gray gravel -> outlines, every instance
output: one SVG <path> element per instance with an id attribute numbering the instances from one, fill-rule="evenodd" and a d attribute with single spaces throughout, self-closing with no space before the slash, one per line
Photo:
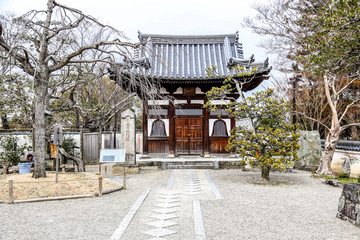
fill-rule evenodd
<path id="1" fill-rule="evenodd" d="M 336 218 L 337 206 L 342 189 L 322 184 L 320 180 L 312 178 L 308 172 L 286 173 L 270 173 L 271 184 L 267 184 L 260 180 L 259 172 L 244 172 L 237 170 L 226 170 L 222 171 L 210 171 L 210 175 L 220 191 L 224 199 L 213 201 L 201 201 L 202 211 L 207 239 L 331 239 L 360 239 L 360 229 L 349 223 Z"/>
<path id="2" fill-rule="evenodd" d="M 271 173 L 272 184 L 266 184 L 260 180 L 259 172 L 243 172 L 239 170 L 208 170 L 224 200 L 200 200 L 207 239 L 360 239 L 360 229 L 335 217 L 341 189 L 322 184 L 320 180 L 311 178 L 307 172 L 287 173 Z M 153 189 L 149 197 L 144 203 L 143 207 L 151 206 L 156 193 L 157 189 L 165 189 L 171 174 L 171 170 L 164 171 L 156 170 L 146 170 L 137 175 L 129 175 L 127 190 L 114 193 L 97 198 L 92 198 L 47 202 L 16 204 L 0 204 L 0 239 L 108 239 L 117 227 L 142 192 L 149 187 Z M 128 234 L 133 239 L 137 239 L 136 233 Z M 194 239 L 188 235 L 178 239 Z M 117 181 L 123 181 L 119 177 Z M 137 229 L 130 227 L 133 231 Z"/>
<path id="3" fill-rule="evenodd" d="M 124 217 L 142 192 L 147 188 L 166 187 L 166 183 L 170 176 L 170 171 L 147 171 L 138 175 L 128 175 L 127 190 L 121 191 L 106 195 L 102 197 L 68 200 L 44 202 L 15 204 L 0 204 L 0 239 L 24 239 L 28 240 L 73 239 L 109 239 Z M 122 182 L 122 178 L 118 178 L 118 181 Z"/>

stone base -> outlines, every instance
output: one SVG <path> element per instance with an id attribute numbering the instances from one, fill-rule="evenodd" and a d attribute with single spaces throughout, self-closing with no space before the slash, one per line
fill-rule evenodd
<path id="1" fill-rule="evenodd" d="M 133 166 L 125 166 L 125 170 L 127 174 L 138 174 L 139 172 L 139 166 L 135 165 Z M 123 174 L 124 172 L 124 166 L 116 165 L 112 167 L 112 173 L 115 174 Z"/>
<path id="2" fill-rule="evenodd" d="M 204 154 L 203 158 L 209 158 L 212 157 L 208 154 Z"/>
<path id="3" fill-rule="evenodd" d="M 344 184 L 342 194 L 339 200 L 337 218 L 348 221 L 355 225 L 359 227 L 360 225 L 360 183 L 347 183 L 349 184 Z"/>
<path id="4" fill-rule="evenodd" d="M 147 159 L 151 157 L 148 155 L 143 155 L 139 158 L 142 159 Z"/>
<path id="5" fill-rule="evenodd" d="M 175 158 L 175 155 L 174 154 L 170 154 L 166 157 L 171 158 Z"/>

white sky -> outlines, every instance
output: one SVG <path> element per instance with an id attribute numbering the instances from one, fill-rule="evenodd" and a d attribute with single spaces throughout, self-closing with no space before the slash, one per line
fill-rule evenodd
<path id="1" fill-rule="evenodd" d="M 161 34 L 176 34 L 181 35 L 234 33 L 239 30 L 240 41 L 243 45 L 245 58 L 248 58 L 251 54 L 255 54 L 255 61 L 261 61 L 267 58 L 266 50 L 257 46 L 263 37 L 252 33 L 250 29 L 242 28 L 241 23 L 246 16 L 252 16 L 256 13 L 251 7 L 254 3 L 266 2 L 266 0 L 183 0 L 106 0 L 97 1 L 93 0 L 56 0 L 61 4 L 76 8 L 87 14 L 99 19 L 103 23 L 108 24 L 120 30 L 134 42 L 138 42 L 137 33 L 139 29 L 142 33 Z M 9 11 L 21 14 L 34 9 L 38 10 L 42 9 L 46 9 L 47 0 L 0 0 L 0 12 Z"/>

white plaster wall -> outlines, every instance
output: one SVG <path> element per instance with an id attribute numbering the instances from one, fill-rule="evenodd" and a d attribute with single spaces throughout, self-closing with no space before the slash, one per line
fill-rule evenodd
<path id="1" fill-rule="evenodd" d="M 169 94 L 169 92 L 165 89 L 167 88 L 161 87 L 160 90 L 160 94 Z"/>
<path id="2" fill-rule="evenodd" d="M 157 120 L 158 119 L 148 119 L 148 136 L 150 136 L 152 130 L 152 126 L 153 122 Z M 170 136 L 168 135 L 169 131 L 169 119 L 159 119 L 162 120 L 164 122 L 165 126 L 165 132 L 166 136 Z"/>
<path id="3" fill-rule="evenodd" d="M 230 100 L 210 100 L 210 102 L 214 105 L 226 105 L 230 104 Z"/>
<path id="4" fill-rule="evenodd" d="M 331 163 L 331 167 L 334 172 L 338 173 L 342 172 L 342 167 L 344 162 L 347 157 L 351 160 L 351 168 L 350 177 L 356 178 L 360 177 L 360 152 L 351 151 L 337 150 L 336 150 L 334 154 L 333 159 Z"/>
<path id="5" fill-rule="evenodd" d="M 149 100 L 148 103 L 148 105 L 169 105 L 169 100 Z"/>
<path id="6" fill-rule="evenodd" d="M 214 123 L 214 122 L 219 119 L 209 119 L 209 136 L 211 136 L 213 131 Z M 226 124 L 226 125 L 228 136 L 230 136 L 231 124 L 231 120 L 229 119 L 220 119 L 223 120 Z"/>
<path id="7" fill-rule="evenodd" d="M 180 86 L 179 88 L 177 88 L 175 92 L 172 94 L 183 94 L 183 90 Z"/>
<path id="8" fill-rule="evenodd" d="M 204 94 L 204 92 L 202 92 L 201 88 L 197 87 L 195 89 L 195 94 Z"/>
<path id="9" fill-rule="evenodd" d="M 174 100 L 174 104 L 187 104 L 187 100 Z"/>
<path id="10" fill-rule="evenodd" d="M 191 104 L 204 104 L 204 100 L 191 100 Z"/>
<path id="11" fill-rule="evenodd" d="M 249 130 L 252 129 L 251 120 L 248 118 L 245 118 L 241 119 L 235 121 L 235 126 L 237 127 L 241 126 Z"/>

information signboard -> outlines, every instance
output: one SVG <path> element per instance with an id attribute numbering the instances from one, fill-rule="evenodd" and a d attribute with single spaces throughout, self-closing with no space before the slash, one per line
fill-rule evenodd
<path id="1" fill-rule="evenodd" d="M 100 163 L 111 162 L 125 162 L 125 150 L 123 149 L 103 149 L 101 150 L 100 159 Z"/>

